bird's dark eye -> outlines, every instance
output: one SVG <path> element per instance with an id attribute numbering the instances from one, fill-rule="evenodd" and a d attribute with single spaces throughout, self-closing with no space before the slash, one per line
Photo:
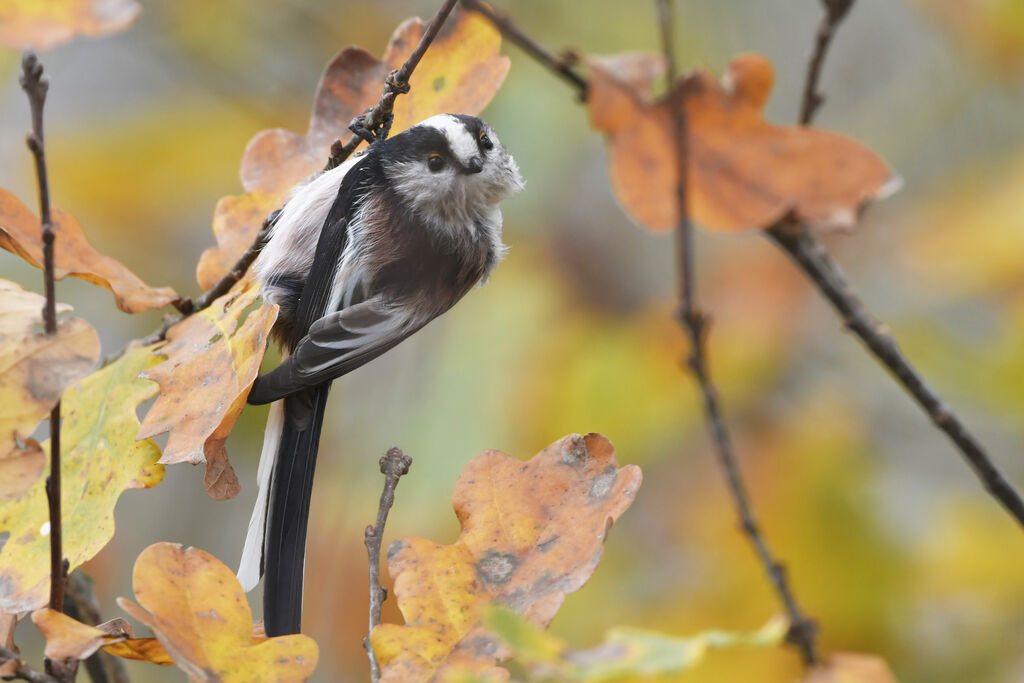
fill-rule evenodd
<path id="1" fill-rule="evenodd" d="M 490 150 L 493 148 L 493 144 L 489 137 L 488 137 L 486 133 L 481 133 L 479 137 L 479 142 L 481 147 L 486 150 Z"/>
<path id="2" fill-rule="evenodd" d="M 430 155 L 428 158 L 427 163 L 429 170 L 433 172 L 437 172 L 443 169 L 445 165 L 445 162 L 441 155 L 435 153 Z"/>

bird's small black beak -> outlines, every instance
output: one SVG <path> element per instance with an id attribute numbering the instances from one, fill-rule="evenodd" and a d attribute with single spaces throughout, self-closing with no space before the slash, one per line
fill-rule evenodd
<path id="1" fill-rule="evenodd" d="M 483 162 L 481 158 L 477 156 L 473 156 L 468 162 L 467 167 L 467 171 L 474 174 L 479 173 L 483 170 Z"/>

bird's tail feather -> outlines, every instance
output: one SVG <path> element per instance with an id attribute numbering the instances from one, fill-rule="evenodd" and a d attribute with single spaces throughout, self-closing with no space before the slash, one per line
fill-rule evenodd
<path id="1" fill-rule="evenodd" d="M 263 570 L 266 577 L 264 591 L 264 619 L 267 635 L 272 637 L 300 632 L 306 533 L 313 480 L 323 416 L 330 384 L 324 383 L 298 395 L 284 399 L 283 426 L 270 478 L 263 550 Z"/>
<path id="2" fill-rule="evenodd" d="M 258 493 L 256 503 L 248 527 L 237 576 L 245 592 L 253 590 L 261 577 L 263 569 L 263 554 L 271 476 L 274 469 L 283 430 L 285 405 L 282 399 L 271 404 L 264 436 L 262 451 L 260 457 L 257 476 Z"/>

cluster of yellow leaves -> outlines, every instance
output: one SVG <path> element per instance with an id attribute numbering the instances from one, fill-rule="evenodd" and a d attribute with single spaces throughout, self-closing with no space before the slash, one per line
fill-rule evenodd
<path id="1" fill-rule="evenodd" d="M 259 681 L 289 683 L 307 680 L 318 661 L 318 649 L 313 640 L 300 634 L 267 639 L 259 624 L 253 625 L 251 612 L 243 590 L 231 570 L 213 556 L 200 550 L 169 543 L 157 543 L 147 548 L 137 559 L 133 573 L 133 588 L 139 605 L 120 597 L 118 602 L 128 614 L 153 630 L 155 638 L 136 638 L 127 622 L 119 618 L 96 627 L 88 626 L 47 608 L 33 613 L 32 619 L 47 639 L 46 656 L 52 659 L 85 659 L 101 647 L 115 656 L 163 665 L 176 664 L 194 681 L 226 683 Z"/>
<path id="2" fill-rule="evenodd" d="M 631 52 L 613 57 L 590 59 L 591 78 L 587 101 L 592 124 L 608 137 L 610 175 L 615 194 L 627 213 L 637 222 L 657 232 L 674 228 L 678 224 L 675 119 L 681 107 L 687 121 L 688 208 L 694 220 L 708 230 L 731 231 L 766 228 L 789 214 L 821 228 L 851 228 L 864 204 L 892 192 L 898 183 L 882 160 L 870 149 L 844 136 L 807 127 L 780 127 L 765 122 L 761 113 L 773 87 L 774 73 L 771 63 L 759 54 L 743 54 L 732 60 L 721 85 L 706 71 L 700 69 L 677 81 L 661 98 L 653 98 L 652 85 L 665 69 L 661 56 Z"/>
<path id="3" fill-rule="evenodd" d="M 539 626 L 547 626 L 569 593 L 577 590 L 587 581 L 599 560 L 608 529 L 632 502 L 642 479 L 637 466 L 618 467 L 613 446 L 603 435 L 591 434 L 584 437 L 572 434 L 551 445 L 526 463 L 498 451 L 485 451 L 468 464 L 457 482 L 453 502 L 463 531 L 451 546 L 415 538 L 398 541 L 388 550 L 388 568 L 406 625 L 383 624 L 375 628 L 370 638 L 382 668 L 382 681 L 439 681 L 456 671 L 466 671 L 500 680 L 504 672 L 494 664 L 507 655 L 481 625 L 481 610 L 491 602 L 500 602 Z"/>
<path id="4" fill-rule="evenodd" d="M 402 65 L 418 43 L 425 29 L 421 19 L 408 19 L 395 30 L 381 60 L 359 47 L 344 48 L 326 67 L 314 98 L 309 130 L 305 136 L 283 129 L 264 130 L 251 139 L 242 158 L 240 176 L 246 195 L 222 197 L 214 212 L 213 228 L 218 244 L 202 254 L 196 273 L 200 286 L 207 290 L 223 276 L 254 239 L 264 217 L 280 206 L 290 188 L 324 166 L 332 142 L 347 134 L 350 120 L 377 103 L 386 74 Z M 509 68 L 509 58 L 498 55 L 501 42 L 500 33 L 478 14 L 457 11 L 450 17 L 410 78 L 411 92 L 396 99 L 392 131 L 396 133 L 431 115 L 448 112 L 479 114 L 498 91 Z"/>
<path id="5" fill-rule="evenodd" d="M 96 36 L 118 32 L 127 28 L 138 16 L 141 8 L 135 0 L 5 0 L 0 6 L 0 46 L 21 49 L 31 47 L 37 49 L 47 49 L 69 41 L 76 35 Z"/>
<path id="6" fill-rule="evenodd" d="M 51 410 L 67 387 L 87 374 L 95 364 L 100 352 L 99 339 L 94 329 L 84 320 L 77 318 L 60 318 L 55 335 L 47 335 L 40 329 L 40 316 L 46 299 L 5 280 L 0 280 L 0 299 L 5 303 L 0 312 L 0 406 L 4 406 L 0 418 L 0 501 L 20 497 L 42 474 L 45 458 L 39 444 L 27 437 Z M 70 310 L 69 306 L 59 305 L 58 313 Z"/>

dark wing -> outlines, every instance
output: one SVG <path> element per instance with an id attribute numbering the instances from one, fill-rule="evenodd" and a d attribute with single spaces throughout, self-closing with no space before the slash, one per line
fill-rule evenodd
<path id="1" fill-rule="evenodd" d="M 352 211 L 367 189 L 367 162 L 370 157 L 366 156 L 348 171 L 343 178 L 336 198 L 329 212 L 319 237 L 313 263 L 296 308 L 295 319 L 286 343 L 290 352 L 303 339 L 312 325 L 324 315 L 333 286 L 338 265 L 348 239 L 348 224 Z"/>
<path id="2" fill-rule="evenodd" d="M 327 315 L 315 322 L 309 329 L 309 334 L 298 343 L 293 354 L 274 370 L 258 378 L 248 398 L 249 403 L 256 404 L 268 403 L 348 373 L 389 350 L 428 323 L 432 317 L 414 316 L 408 309 L 390 306 L 384 299 L 376 297 Z"/>

